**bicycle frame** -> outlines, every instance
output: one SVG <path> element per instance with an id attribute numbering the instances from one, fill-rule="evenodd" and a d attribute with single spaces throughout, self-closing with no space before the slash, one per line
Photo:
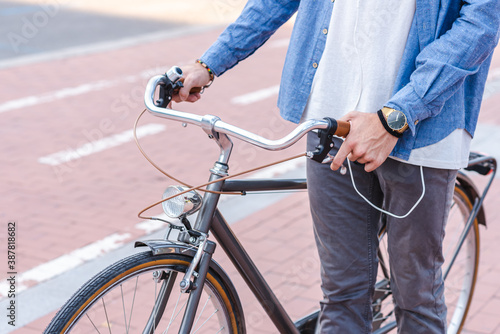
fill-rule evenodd
<path id="1" fill-rule="evenodd" d="M 150 113 L 160 117 L 200 126 L 210 138 L 214 140 L 220 148 L 220 154 L 212 169 L 209 181 L 215 181 L 227 175 L 228 163 L 233 145 L 229 135 L 269 150 L 280 150 L 291 146 L 308 132 L 314 129 L 331 129 L 331 123 L 323 120 L 311 120 L 300 125 L 287 136 L 279 140 L 269 140 L 221 121 L 218 117 L 210 115 L 202 116 L 161 108 L 155 102 L 155 91 L 161 81 L 166 78 L 163 76 L 155 76 L 148 82 L 145 95 L 145 104 Z M 206 238 L 210 230 L 223 247 L 238 270 L 252 290 L 280 332 L 299 333 L 296 327 L 270 288 L 217 209 L 220 194 L 212 193 L 205 193 L 202 205 L 193 228 Z M 187 270 L 191 274 L 198 267 L 198 275 L 193 279 L 194 293 L 190 294 L 181 327 L 181 333 L 189 333 L 194 319 L 196 307 L 199 301 L 199 295 L 195 292 L 201 290 L 205 277 L 201 269 L 208 268 L 212 252 L 206 252 L 204 248 L 198 244 L 198 250 L 191 265 Z M 217 192 L 223 190 L 224 182 L 217 182 L 209 185 L 206 189 Z M 271 312 L 267 307 L 267 303 L 273 304 L 275 312 Z M 215 243 L 210 241 L 202 245 L 215 247 Z M 189 275 L 186 275 L 183 281 L 191 284 Z M 185 291 L 186 283 L 181 288 Z M 165 247 L 171 247 L 166 242 Z"/>
<path id="2" fill-rule="evenodd" d="M 246 283 L 260 303 L 269 317 L 281 333 L 302 333 L 307 330 L 314 328 L 317 316 L 317 311 L 301 319 L 294 323 L 289 316 L 240 242 L 219 210 L 214 207 L 213 217 L 209 224 L 211 233 L 223 249 Z M 218 189 L 225 192 L 257 192 L 279 190 L 302 190 L 307 188 L 306 179 L 271 179 L 253 180 L 229 180 L 219 183 Z M 493 173 L 481 196 L 476 197 L 474 207 L 462 233 L 463 237 L 455 249 L 453 259 L 461 249 L 465 236 L 482 209 L 482 204 L 496 173 L 496 168 L 492 168 Z M 487 161 L 496 166 L 496 161 L 489 156 L 471 161 L 470 167 Z M 471 186 L 471 182 L 465 174 L 460 173 L 456 179 L 459 184 Z M 374 333 L 384 333 L 396 326 L 395 322 L 387 324 Z M 217 197 L 221 195 L 207 193 L 204 197 Z M 186 311 L 187 320 L 195 315 Z M 198 216 L 209 214 L 206 209 Z M 212 198 L 208 203 L 216 203 L 216 200 Z M 479 219 L 480 223 L 484 224 L 484 219 Z M 167 243 L 159 247 L 166 247 Z M 200 222 L 205 221 L 201 217 Z M 203 278 L 199 276 L 197 281 Z"/>
<path id="3" fill-rule="evenodd" d="M 207 236 L 210 231 L 221 246 L 246 283 L 258 300 L 278 330 L 282 333 L 300 333 L 314 328 L 317 314 L 312 314 L 294 323 L 291 319 L 223 217 L 217 208 L 220 194 L 206 192 L 203 198 L 203 203 L 193 228 L 203 236 Z M 280 140 L 271 141 L 235 127 L 220 121 L 218 117 L 209 115 L 201 116 L 158 108 L 153 102 L 155 89 L 161 76 L 152 79 L 148 84 L 145 101 L 148 110 L 156 116 L 198 125 L 206 132 L 210 139 L 214 140 L 220 148 L 220 154 L 212 169 L 209 181 L 215 181 L 227 175 L 228 163 L 233 145 L 227 134 L 269 150 L 279 150 L 290 146 L 312 129 L 327 129 L 325 121 L 308 121 L 299 126 L 291 134 Z M 188 272 L 197 268 L 198 272 L 193 281 L 195 287 L 189 297 L 181 326 L 181 333 L 189 333 L 194 319 L 199 299 L 199 293 L 202 289 L 208 267 L 216 244 L 205 239 L 197 244 L 198 248 Z M 289 190 L 306 189 L 306 180 L 286 179 L 284 180 L 229 180 L 210 184 L 207 189 L 213 191 L 232 192 L 236 191 L 244 193 L 252 191 Z M 482 203 L 496 173 L 496 159 L 489 157 L 481 157 L 472 161 L 469 167 L 488 163 L 493 171 L 492 176 L 481 196 L 476 196 L 473 210 L 465 227 L 462 240 L 455 251 L 457 254 L 470 227 L 478 215 L 482 215 Z M 145 241 L 137 246 L 149 245 L 155 252 L 172 252 L 176 245 L 166 240 L 155 245 L 155 249 Z M 473 188 L 472 184 L 465 175 L 459 174 L 458 182 L 462 182 Z M 389 324 L 385 329 L 394 328 L 396 324 Z M 381 329 L 375 332 L 380 333 L 386 332 Z"/>
<path id="4" fill-rule="evenodd" d="M 246 251 L 236 237 L 220 212 L 216 210 L 212 223 L 211 230 L 214 236 L 253 293 L 259 301 L 270 318 L 281 333 L 300 333 L 297 327 L 290 318 Z M 295 180 L 229 180 L 224 182 L 223 191 L 258 191 L 281 190 L 284 188 L 291 190 L 305 189 L 307 186 L 305 180 Z"/>

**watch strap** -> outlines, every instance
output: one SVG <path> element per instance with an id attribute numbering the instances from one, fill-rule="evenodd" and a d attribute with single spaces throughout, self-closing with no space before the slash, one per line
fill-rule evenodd
<path id="1" fill-rule="evenodd" d="M 386 118 L 381 109 L 377 111 L 377 113 L 382 124 L 387 132 L 388 132 L 392 135 L 398 138 L 399 138 L 404 134 L 390 128 L 387 122 Z"/>

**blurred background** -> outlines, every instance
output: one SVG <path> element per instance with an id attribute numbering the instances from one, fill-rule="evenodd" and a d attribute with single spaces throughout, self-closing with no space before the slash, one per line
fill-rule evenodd
<path id="1" fill-rule="evenodd" d="M 64 302 L 84 282 L 104 267 L 133 252 L 133 240 L 161 236 L 164 225 L 136 218 L 141 209 L 159 200 L 169 181 L 141 156 L 133 140 L 131 129 L 143 106 L 144 88 L 149 78 L 173 66 L 193 63 L 213 42 L 226 26 L 236 18 L 245 4 L 245 0 L 55 0 L 33 1 L 0 1 L 0 218 L 0 258 L 7 259 L 7 224 L 16 222 L 16 304 L 18 309 L 16 327 L 9 326 L 0 312 L 0 333 L 40 333 Z M 221 205 L 228 220 L 294 319 L 316 308 L 321 294 L 319 288 L 319 263 L 316 256 L 305 192 L 261 197 L 224 199 Z M 215 114 L 227 122 L 272 139 L 283 137 L 295 126 L 282 120 L 276 107 L 277 92 L 292 25 L 287 23 L 249 59 L 214 81 L 199 103 L 176 105 L 180 110 L 201 114 Z M 204 183 L 219 151 L 201 130 L 145 115 L 138 124 L 141 143 L 148 154 L 167 171 L 191 184 Z M 483 236 L 480 280 L 466 328 L 466 333 L 500 333 L 498 310 L 500 306 L 500 266 L 496 264 L 500 231 L 498 204 L 499 186 L 495 184 L 485 205 L 491 225 Z M 496 110 L 500 100 L 500 57 L 496 56 L 493 62 L 474 148 L 500 157 L 500 113 Z M 303 141 L 285 151 L 265 152 L 236 141 L 231 167 L 233 173 L 291 156 L 304 151 Z M 245 305 L 250 333 L 275 333 L 259 306 L 232 269 L 228 267 Z M 304 161 L 300 159 L 258 173 L 252 177 L 304 177 Z M 7 263 L 4 259 L 0 264 L 0 310 L 5 310 L 8 303 Z M 226 268 L 227 261 L 219 250 L 215 256 Z M 158 215 L 162 209 L 154 208 L 149 214 Z M 278 241 L 268 240 L 275 233 Z"/>
<path id="2" fill-rule="evenodd" d="M 48 1 L 19 1 L 0 1 L 0 15 L 2 22 L 0 29 L 0 59 L 6 59 L 96 43 L 114 41 L 160 31 L 177 30 L 184 27 L 195 26 L 209 26 L 225 24 L 234 19 L 241 10 L 245 2 L 240 0 L 225 0 L 207 1 L 197 0 L 177 1 L 171 0 L 163 1 L 157 0 L 133 1 L 99 1 L 95 0 L 85 1 L 74 0 Z"/>

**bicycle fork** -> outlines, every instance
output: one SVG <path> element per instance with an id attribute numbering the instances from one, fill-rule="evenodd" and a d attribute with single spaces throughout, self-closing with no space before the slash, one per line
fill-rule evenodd
<path id="1" fill-rule="evenodd" d="M 187 304 L 184 313 L 179 333 L 184 334 L 189 334 L 191 331 L 203 288 L 205 280 L 216 245 L 215 242 L 208 240 L 208 232 L 221 194 L 207 192 L 204 196 L 202 205 L 195 224 L 193 234 L 186 232 L 183 237 L 179 237 L 179 241 L 199 247 L 186 272 L 183 279 L 180 283 L 180 288 L 183 293 L 189 293 Z M 214 124 L 220 118 L 208 115 L 202 118 L 202 127 L 209 137 L 211 139 L 215 140 L 220 148 L 220 155 L 211 171 L 210 181 L 214 181 L 227 175 L 228 165 L 227 165 L 233 146 L 232 142 L 226 134 L 220 134 L 214 131 Z M 159 296 L 155 304 L 148 326 L 143 333 L 151 334 L 155 321 L 151 319 L 154 316 L 160 316 L 163 314 L 157 314 L 156 310 L 162 310 L 162 301 L 165 297 Z M 223 182 L 218 182 L 208 185 L 207 190 L 218 192 L 221 191 Z M 165 287 L 166 298 L 170 294 L 169 290 Z M 162 286 L 169 284 L 164 282 Z"/>
<path id="2" fill-rule="evenodd" d="M 216 243 L 208 239 L 208 232 L 220 195 L 211 193 L 206 193 L 203 200 L 204 204 L 201 209 L 195 224 L 196 235 L 194 236 L 186 232 L 179 240 L 191 244 L 198 245 L 198 249 L 185 274 L 180 284 L 180 288 L 183 293 L 189 293 L 187 304 L 184 313 L 179 332 L 181 334 L 189 334 L 191 331 L 202 292 L 205 280 L 216 245 Z M 219 162 L 216 162 L 214 167 L 211 171 L 210 181 L 221 178 L 227 170 L 227 167 Z M 208 190 L 220 191 L 223 183 L 219 182 L 208 186 Z"/>
<path id="3" fill-rule="evenodd" d="M 197 252 L 184 277 L 180 284 L 181 291 L 190 293 L 182 321 L 179 333 L 186 334 L 190 333 L 199 303 L 205 280 L 216 244 L 212 241 L 208 240 L 208 232 L 221 194 L 211 193 L 205 193 L 203 200 L 203 204 L 198 215 L 195 225 L 195 230 L 200 234 L 197 239 L 189 240 L 190 243 L 198 242 L 199 243 Z M 227 135 L 215 132 L 214 124 L 220 118 L 208 115 L 202 118 L 202 127 L 209 137 L 211 139 L 215 140 L 220 148 L 220 155 L 211 171 L 210 181 L 214 181 L 227 175 L 228 166 L 227 165 L 233 146 L 232 142 Z M 221 190 L 223 182 L 216 182 L 208 186 L 206 190 L 211 190 L 217 192 Z M 199 271 L 194 272 L 197 266 Z M 191 276 L 195 277 L 191 282 Z"/>
<path id="4" fill-rule="evenodd" d="M 203 286 L 216 245 L 214 242 L 207 240 L 206 236 L 200 238 L 200 243 L 197 251 L 180 284 L 176 287 L 174 284 L 177 276 L 177 272 L 155 272 L 153 275 L 157 282 L 162 281 L 160 289 L 148 321 L 143 331 L 143 334 L 154 334 L 157 327 L 161 319 L 173 288 L 180 288 L 181 292 L 185 293 L 189 293 L 188 299 L 179 331 L 179 333 L 186 334 L 190 333 L 192 328 L 200 298 L 203 290 Z M 191 280 L 192 276 L 195 279 Z"/>
<path id="5" fill-rule="evenodd" d="M 205 238 L 199 246 L 197 253 L 180 285 L 183 292 L 190 292 L 179 333 L 184 334 L 190 333 L 199 303 L 205 280 L 213 253 L 214 253 L 216 244 L 214 242 L 210 241 Z M 199 259 L 198 271 L 196 275 L 194 271 L 197 264 L 196 260 L 197 256 Z M 190 280 L 190 275 L 194 275 L 194 281 Z"/>

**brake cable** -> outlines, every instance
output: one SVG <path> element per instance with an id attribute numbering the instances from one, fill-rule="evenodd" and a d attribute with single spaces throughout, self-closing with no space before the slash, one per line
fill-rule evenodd
<path id="1" fill-rule="evenodd" d="M 174 177 L 166 172 L 154 162 L 152 160 L 145 152 L 139 142 L 136 131 L 139 120 L 143 116 L 147 109 L 144 109 L 139 115 L 134 123 L 133 134 L 135 141 L 141 153 L 150 164 L 167 177 L 189 188 L 188 189 L 157 202 L 145 208 L 138 213 L 138 217 L 142 219 L 157 220 L 157 218 L 153 217 L 142 216 L 143 213 L 152 208 L 164 202 L 181 195 L 194 190 L 216 194 L 233 195 L 242 195 L 242 192 L 228 192 L 214 191 L 206 189 L 200 189 L 214 183 L 224 181 L 231 178 L 239 176 L 285 162 L 306 156 L 306 153 L 302 153 L 288 158 L 277 161 L 230 175 L 196 186 L 192 186 Z"/>

